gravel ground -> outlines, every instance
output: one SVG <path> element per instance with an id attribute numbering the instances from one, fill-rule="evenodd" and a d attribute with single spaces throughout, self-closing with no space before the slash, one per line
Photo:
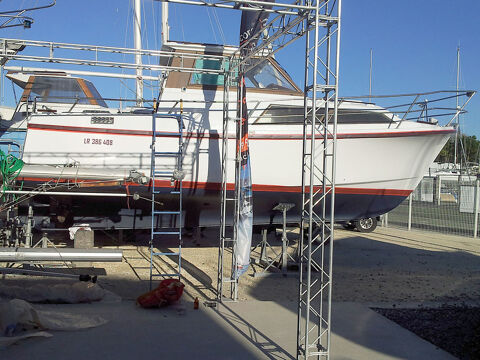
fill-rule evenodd
<path id="1" fill-rule="evenodd" d="M 480 307 L 461 307 L 445 306 L 440 308 L 432 309 L 386 309 L 374 308 L 372 309 L 435 345 L 461 359 L 469 360 L 480 359 Z"/>

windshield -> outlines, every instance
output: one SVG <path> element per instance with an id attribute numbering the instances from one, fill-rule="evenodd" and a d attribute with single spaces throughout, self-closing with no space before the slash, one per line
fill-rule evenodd
<path id="1" fill-rule="evenodd" d="M 102 100 L 100 95 L 92 83 L 83 79 L 69 78 L 52 77 L 36 76 L 32 85 L 30 93 L 30 98 L 36 97 L 38 101 L 44 102 L 61 103 L 71 103 L 99 105 L 103 107 L 107 107 L 106 103 Z"/>
<path id="2" fill-rule="evenodd" d="M 270 89 L 285 90 L 289 90 L 296 91 L 295 87 L 289 82 L 279 69 L 276 68 L 271 62 L 264 59 L 253 59 L 254 66 L 246 72 L 246 86 L 251 88 Z"/>
<path id="3" fill-rule="evenodd" d="M 285 75 L 278 65 L 276 66 L 270 61 L 267 59 L 254 58 L 253 61 L 253 67 L 247 71 L 245 78 L 247 87 L 250 88 L 262 89 L 283 90 L 298 91 Z M 197 72 L 191 76 L 190 84 L 201 85 L 205 85 L 224 86 L 224 75 L 208 74 Z M 221 60 L 203 59 L 196 59 L 194 66 L 195 69 L 206 69 L 221 70 Z M 227 62 L 224 67 L 228 70 L 231 65 Z"/>

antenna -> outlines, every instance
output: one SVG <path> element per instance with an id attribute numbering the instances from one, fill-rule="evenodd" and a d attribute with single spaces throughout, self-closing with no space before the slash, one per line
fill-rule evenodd
<path id="1" fill-rule="evenodd" d="M 135 63 L 137 67 L 136 72 L 136 100 L 137 106 L 143 106 L 143 74 L 141 66 L 142 64 L 142 57 L 140 52 L 142 48 L 141 35 L 141 0 L 135 0 L 134 5 L 134 20 L 133 24 L 134 28 L 134 46 L 137 51 L 135 55 Z"/>
<path id="2" fill-rule="evenodd" d="M 370 48 L 370 63 L 369 80 L 369 102 L 371 102 L 372 90 L 372 76 L 373 58 L 373 50 L 374 49 Z"/>
<path id="3" fill-rule="evenodd" d="M 0 24 L 0 29 L 8 28 L 11 27 L 22 26 L 26 29 L 31 27 L 34 21 L 33 18 L 24 15 L 26 12 L 31 11 L 42 9 L 54 6 L 56 4 L 56 0 L 52 0 L 50 4 L 30 8 L 26 8 L 6 11 L 0 12 L 0 17 L 7 18 L 7 20 Z M 13 20 L 17 20 L 17 23 L 10 24 Z"/>
<path id="4" fill-rule="evenodd" d="M 456 99 L 456 109 L 458 112 L 459 104 L 458 92 L 459 90 L 459 83 L 460 63 L 460 46 L 457 46 L 457 66 L 456 87 L 457 94 Z M 459 120 L 460 114 L 459 114 L 456 119 L 456 127 L 454 153 L 454 163 L 456 169 L 457 161 L 458 144 L 459 124 Z"/>

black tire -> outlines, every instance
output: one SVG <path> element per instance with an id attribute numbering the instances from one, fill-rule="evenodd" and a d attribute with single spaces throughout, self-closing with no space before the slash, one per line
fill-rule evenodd
<path id="1" fill-rule="evenodd" d="M 375 218 L 365 218 L 353 221 L 354 224 L 356 229 L 360 232 L 364 233 L 368 233 L 372 232 L 376 229 L 377 225 L 377 219 Z"/>
<path id="2" fill-rule="evenodd" d="M 355 225 L 351 222 L 345 222 L 341 223 L 342 227 L 347 230 L 353 230 L 355 229 Z"/>

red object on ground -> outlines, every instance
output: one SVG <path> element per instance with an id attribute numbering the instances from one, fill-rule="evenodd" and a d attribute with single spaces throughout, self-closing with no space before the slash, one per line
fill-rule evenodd
<path id="1" fill-rule="evenodd" d="M 178 280 L 174 279 L 165 279 L 160 282 L 159 286 L 155 289 L 138 297 L 136 302 L 142 307 L 147 308 L 160 307 L 164 306 L 169 305 L 179 300 L 183 292 L 184 284 Z"/>

